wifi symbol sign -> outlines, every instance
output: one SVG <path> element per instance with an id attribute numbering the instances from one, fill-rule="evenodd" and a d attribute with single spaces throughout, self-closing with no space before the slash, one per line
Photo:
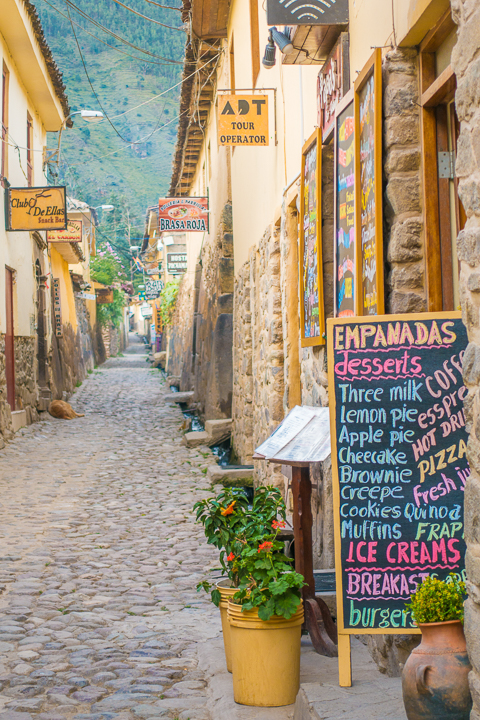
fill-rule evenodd
<path id="1" fill-rule="evenodd" d="M 348 0 L 296 0 L 267 0 L 267 24 L 272 25 L 344 25 L 348 23 L 349 16 L 348 9 Z"/>

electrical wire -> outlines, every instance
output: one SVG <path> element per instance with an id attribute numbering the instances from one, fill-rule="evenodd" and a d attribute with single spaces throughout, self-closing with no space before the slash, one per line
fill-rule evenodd
<path id="1" fill-rule="evenodd" d="M 182 61 L 176 61 L 164 58 L 165 62 L 158 62 L 144 58 L 133 56 L 101 39 L 90 32 L 76 21 L 71 21 L 80 29 L 94 39 L 112 49 L 126 56 L 139 61 L 151 64 L 166 66 L 164 65 L 176 64 L 181 65 Z M 42 0 L 51 8 L 68 21 L 70 19 L 63 12 L 47 0 Z M 135 48 L 142 52 L 146 52 L 139 48 Z M 161 57 L 157 56 L 153 55 L 153 57 Z"/>
<path id="2" fill-rule="evenodd" d="M 106 33 L 110 35 L 119 41 L 139 51 L 157 59 L 176 64 L 184 64 L 180 61 L 174 61 L 138 47 L 115 33 L 96 21 L 82 10 L 70 0 L 62 0 L 67 7 L 75 10 L 85 19 Z"/>
<path id="3" fill-rule="evenodd" d="M 150 22 L 152 22 L 163 27 L 170 29 L 186 32 L 185 27 L 176 27 L 164 24 L 154 19 L 148 17 L 134 10 L 128 6 L 124 4 L 118 0 L 111 0 L 115 3 L 132 13 Z"/>
<path id="4" fill-rule="evenodd" d="M 158 7 L 166 9 L 173 9 L 177 10 L 181 12 L 182 10 L 182 8 L 177 7 L 173 6 L 169 6 L 163 5 L 158 3 L 153 0 L 144 0 L 147 2 Z"/>
<path id="5" fill-rule="evenodd" d="M 221 53 L 219 52 L 218 54 L 207 61 L 202 67 L 197 69 L 192 73 L 186 77 L 181 80 L 177 83 L 161 93 L 138 105 L 115 116 L 111 118 L 113 120 L 123 116 L 157 99 L 165 94 L 170 91 L 183 84 L 187 80 L 194 76 L 197 73 L 201 71 L 204 67 L 217 58 L 218 58 Z M 200 59 L 206 54 L 205 52 Z"/>

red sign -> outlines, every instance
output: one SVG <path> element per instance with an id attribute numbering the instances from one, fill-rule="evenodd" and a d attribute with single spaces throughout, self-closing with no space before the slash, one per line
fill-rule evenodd
<path id="1" fill-rule="evenodd" d="M 209 201 L 208 197 L 181 197 L 179 198 L 164 198 L 159 200 L 159 232 L 208 232 L 209 228 Z"/>
<path id="2" fill-rule="evenodd" d="M 339 38 L 330 55 L 318 74 L 317 87 L 318 125 L 322 132 L 322 139 L 324 142 L 333 130 L 335 117 L 335 108 L 349 88 L 348 41 L 348 33 L 342 33 Z"/>

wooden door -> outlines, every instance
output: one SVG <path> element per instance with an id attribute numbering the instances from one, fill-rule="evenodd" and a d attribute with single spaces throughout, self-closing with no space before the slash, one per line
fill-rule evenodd
<path id="1" fill-rule="evenodd" d="M 7 400 L 13 412 L 15 409 L 15 368 L 14 345 L 14 328 L 13 305 L 13 271 L 6 267 L 6 324 L 5 347 L 6 374 Z"/>

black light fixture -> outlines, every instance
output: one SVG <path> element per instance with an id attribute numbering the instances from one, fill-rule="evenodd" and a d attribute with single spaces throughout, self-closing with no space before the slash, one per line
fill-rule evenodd
<path id="1" fill-rule="evenodd" d="M 270 31 L 274 41 L 280 50 L 284 54 L 288 54 L 294 49 L 293 44 L 290 39 L 286 34 L 279 31 L 277 29 L 274 25 Z"/>
<path id="2" fill-rule="evenodd" d="M 269 36 L 267 45 L 265 49 L 265 53 L 262 62 L 263 66 L 267 69 L 271 69 L 275 65 L 276 59 L 276 48 L 275 44 L 273 40 L 272 32 L 270 29 Z"/>
<path id="3" fill-rule="evenodd" d="M 289 37 L 285 34 L 277 30 L 277 29 L 274 25 L 269 32 L 269 37 L 262 63 L 265 68 L 270 69 L 275 65 L 276 59 L 276 45 L 284 55 L 290 52 L 294 49 L 293 45 Z"/>

